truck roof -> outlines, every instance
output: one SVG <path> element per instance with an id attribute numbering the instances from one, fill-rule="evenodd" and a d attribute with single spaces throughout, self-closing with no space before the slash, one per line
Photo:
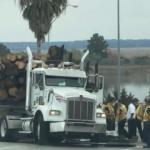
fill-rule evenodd
<path id="1" fill-rule="evenodd" d="M 36 68 L 32 70 L 34 71 L 33 72 L 39 73 L 43 72 L 47 75 L 54 76 L 58 76 L 71 77 L 86 78 L 86 74 L 85 71 L 83 71 L 75 69 L 66 69 L 60 68 L 62 69 L 56 68 L 46 68 L 48 69 L 42 68 Z"/>

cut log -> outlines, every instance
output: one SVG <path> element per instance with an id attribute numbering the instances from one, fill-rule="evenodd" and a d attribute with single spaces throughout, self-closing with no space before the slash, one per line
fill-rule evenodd
<path id="1" fill-rule="evenodd" d="M 15 94 L 17 90 L 17 88 L 15 87 L 11 88 L 8 90 L 8 92 L 11 96 L 15 96 Z"/>
<path id="2" fill-rule="evenodd" d="M 5 81 L 0 81 L 0 90 L 4 90 L 6 86 Z"/>
<path id="3" fill-rule="evenodd" d="M 37 63 L 32 63 L 32 68 L 36 68 L 37 67 Z"/>
<path id="4" fill-rule="evenodd" d="M 8 59 L 3 57 L 2 62 L 4 65 L 12 64 L 10 63 L 12 62 Z"/>
<path id="5" fill-rule="evenodd" d="M 4 100 L 8 98 L 8 94 L 6 90 L 0 90 L 0 100 Z"/>
<path id="6" fill-rule="evenodd" d="M 6 57 L 6 59 L 8 59 L 9 60 L 11 53 L 8 53 Z"/>
<path id="7" fill-rule="evenodd" d="M 4 72 L 0 72 L 0 80 L 4 79 L 5 77 L 5 73 Z"/>
<path id="8" fill-rule="evenodd" d="M 42 55 L 40 59 L 41 61 L 46 62 L 48 57 L 46 55 Z"/>
<path id="9" fill-rule="evenodd" d="M 17 59 L 21 60 L 22 58 L 23 60 L 23 55 L 21 54 L 17 54 Z"/>
<path id="10" fill-rule="evenodd" d="M 5 78 L 5 82 L 6 86 L 10 88 L 14 87 L 17 83 L 17 79 L 13 76 L 9 77 L 7 77 Z"/>
<path id="11" fill-rule="evenodd" d="M 15 64 L 10 64 L 6 66 L 5 71 L 6 76 L 10 76 L 18 74 L 18 66 Z"/>
<path id="12" fill-rule="evenodd" d="M 33 60 L 40 60 L 40 57 L 36 56 L 33 56 Z"/>
<path id="13" fill-rule="evenodd" d="M 26 80 L 22 77 L 18 77 L 20 78 L 18 80 L 20 84 L 23 84 L 25 81 Z"/>
<path id="14" fill-rule="evenodd" d="M 42 68 L 41 64 L 40 66 L 39 64 L 37 68 Z"/>
<path id="15" fill-rule="evenodd" d="M 19 100 L 24 99 L 26 96 L 26 91 L 23 89 L 18 89 L 15 93 L 15 97 Z"/>
<path id="16" fill-rule="evenodd" d="M 26 65 L 23 61 L 20 61 L 18 64 L 18 69 L 24 69 Z"/>
<path id="17" fill-rule="evenodd" d="M 15 63 L 18 67 L 20 61 L 16 61 Z"/>
<path id="18" fill-rule="evenodd" d="M 11 54 L 9 57 L 9 60 L 12 62 L 16 61 L 17 58 L 15 54 Z"/>

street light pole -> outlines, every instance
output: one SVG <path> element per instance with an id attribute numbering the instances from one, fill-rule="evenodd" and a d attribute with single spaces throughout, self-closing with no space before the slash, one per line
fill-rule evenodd
<path id="1" fill-rule="evenodd" d="M 61 13 L 57 16 L 54 16 L 54 17 L 51 24 L 53 24 L 58 17 L 59 17 Z M 79 6 L 77 5 L 67 4 L 66 7 L 69 6 L 74 7 L 72 8 L 77 8 Z M 49 38 L 50 30 L 51 30 L 50 28 L 48 35 L 48 47 L 49 45 Z"/>
<path id="2" fill-rule="evenodd" d="M 117 0 L 117 14 L 118 28 L 118 99 L 120 99 L 120 83 L 121 79 L 120 72 L 120 0 Z"/>

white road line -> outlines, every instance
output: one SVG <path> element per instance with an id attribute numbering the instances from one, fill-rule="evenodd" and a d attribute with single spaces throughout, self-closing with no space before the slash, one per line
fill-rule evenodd
<path id="1" fill-rule="evenodd" d="M 7 149 L 19 147 L 20 146 L 16 146 L 12 147 L 6 147 L 0 148 L 0 150 L 3 149 Z"/>

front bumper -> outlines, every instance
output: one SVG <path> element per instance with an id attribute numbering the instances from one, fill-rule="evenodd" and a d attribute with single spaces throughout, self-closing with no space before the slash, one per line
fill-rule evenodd
<path id="1" fill-rule="evenodd" d="M 50 123 L 50 133 L 61 132 L 69 132 L 67 133 L 71 132 L 74 133 L 72 132 L 77 133 L 106 133 L 106 124 L 89 123 L 85 123 L 81 122 L 83 123 L 75 122 L 56 122 L 54 123 Z"/>

